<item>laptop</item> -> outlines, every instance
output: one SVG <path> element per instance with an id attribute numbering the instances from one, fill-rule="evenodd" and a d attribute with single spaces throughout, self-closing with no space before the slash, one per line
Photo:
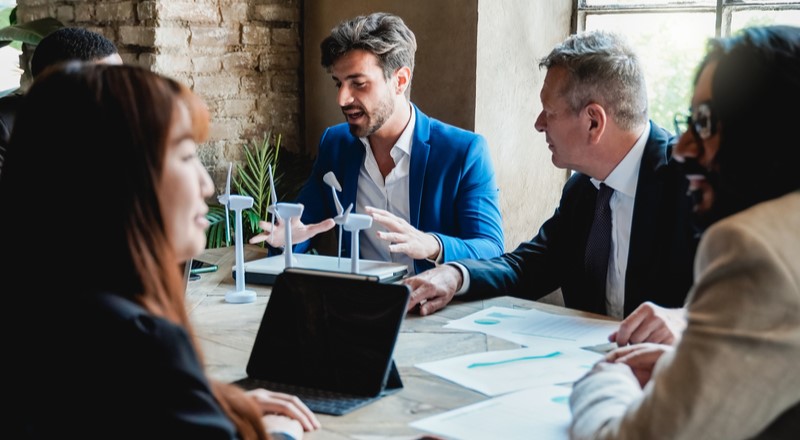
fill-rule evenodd
<path id="1" fill-rule="evenodd" d="M 247 389 L 260 387 L 297 395 L 315 413 L 343 415 L 402 389 L 403 385 L 392 356 L 405 313 L 411 290 L 403 284 L 380 283 L 376 277 L 296 268 L 288 268 L 277 276 L 255 340 L 246 369 L 248 377 L 236 382 Z"/>
<path id="2" fill-rule="evenodd" d="M 270 285 L 274 284 L 276 276 L 285 269 L 285 258 L 282 254 L 254 260 L 244 263 L 245 282 L 249 283 Z M 351 273 L 351 259 L 323 255 L 305 254 L 293 254 L 295 261 L 293 267 L 332 272 Z M 402 279 L 408 272 L 408 267 L 404 264 L 383 261 L 360 259 L 359 264 L 359 274 L 378 278 L 379 282 L 389 283 Z M 238 275 L 234 266 L 233 271 L 234 280 Z"/>

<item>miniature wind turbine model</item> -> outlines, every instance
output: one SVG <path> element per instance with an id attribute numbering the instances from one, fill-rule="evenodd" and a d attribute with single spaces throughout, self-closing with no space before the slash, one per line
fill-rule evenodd
<path id="1" fill-rule="evenodd" d="M 372 217 L 364 214 L 351 214 L 352 206 L 352 202 L 343 213 L 341 204 L 335 191 L 341 191 L 341 187 L 333 172 L 328 172 L 323 177 L 323 181 L 332 188 L 332 192 L 338 215 L 334 219 L 335 223 L 339 225 L 339 259 L 341 255 L 342 228 L 351 233 L 351 273 L 359 273 L 359 234 L 360 230 L 371 228 L 372 222 Z"/>
<path id="2" fill-rule="evenodd" d="M 289 268 L 293 267 L 292 244 L 291 219 L 295 217 L 301 217 L 303 210 L 303 205 L 294 203 L 280 203 L 276 202 L 277 198 L 274 183 L 272 168 L 270 164 L 268 168 L 270 180 L 271 196 L 273 204 L 268 207 L 268 211 L 273 215 L 273 226 L 275 217 L 276 217 L 284 224 L 285 238 L 284 250 L 285 264 L 285 268 Z"/>
<path id="3" fill-rule="evenodd" d="M 361 230 L 370 228 L 372 224 L 372 217 L 364 214 L 350 214 L 353 204 L 350 204 L 344 214 L 343 225 L 344 230 L 351 232 L 351 273 L 359 273 L 359 234 Z"/>
<path id="4" fill-rule="evenodd" d="M 236 271 L 239 275 L 244 273 L 243 239 L 242 224 L 242 210 L 252 208 L 254 201 L 253 197 L 238 195 L 231 195 L 230 190 L 232 167 L 230 162 L 227 178 L 225 194 L 218 196 L 218 201 L 225 206 L 226 214 L 226 235 L 228 242 L 230 241 L 229 222 L 228 218 L 230 209 L 234 210 L 235 214 L 235 247 Z M 236 284 L 235 290 L 226 292 L 225 297 L 226 302 L 233 303 L 248 303 L 256 301 L 256 294 L 254 290 L 245 290 L 245 281 L 244 276 L 239 276 L 235 278 Z"/>
<path id="5" fill-rule="evenodd" d="M 339 225 L 338 243 L 337 252 L 337 267 L 340 267 L 341 260 L 342 238 L 342 229 L 344 217 L 342 205 L 341 204 L 336 193 L 342 191 L 341 185 L 339 183 L 333 172 L 331 170 L 322 177 L 324 182 L 331 187 L 333 198 L 337 212 L 337 216 L 334 218 L 335 224 Z"/>

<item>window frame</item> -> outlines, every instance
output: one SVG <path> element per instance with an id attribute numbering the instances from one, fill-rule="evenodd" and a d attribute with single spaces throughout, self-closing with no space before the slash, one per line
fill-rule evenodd
<path id="1" fill-rule="evenodd" d="M 732 15 L 734 11 L 759 10 L 769 10 L 773 11 L 788 10 L 795 10 L 800 6 L 800 2 L 784 1 L 732 0 L 716 0 L 715 4 L 704 4 L 699 1 L 688 0 L 683 3 L 671 4 L 666 2 L 651 4 L 621 4 L 587 5 L 587 0 L 575 0 L 575 4 L 572 27 L 574 32 L 582 32 L 585 28 L 587 15 L 601 15 L 612 14 L 617 15 L 629 13 L 658 13 L 681 12 L 715 12 L 715 37 L 726 36 L 730 35 Z"/>

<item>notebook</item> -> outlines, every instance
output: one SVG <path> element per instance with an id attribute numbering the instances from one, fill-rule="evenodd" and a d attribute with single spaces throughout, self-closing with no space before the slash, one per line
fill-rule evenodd
<path id="1" fill-rule="evenodd" d="M 246 369 L 248 377 L 236 382 L 248 389 L 260 387 L 297 395 L 315 413 L 343 415 L 401 389 L 403 385 L 392 357 L 398 334 L 406 312 L 411 289 L 404 285 L 378 282 L 377 277 L 294 268 L 289 268 L 277 276 L 254 343 Z"/>
<path id="2" fill-rule="evenodd" d="M 277 275 L 285 269 L 285 258 L 282 254 L 250 261 L 244 263 L 245 283 L 273 285 Z M 292 267 L 346 273 L 351 273 L 351 259 L 320 255 L 306 254 L 293 254 L 295 262 Z M 381 261 L 360 259 L 358 274 L 377 277 L 380 282 L 389 283 L 403 278 L 408 272 L 408 267 L 404 264 Z M 234 267 L 233 272 L 234 280 L 238 275 Z"/>

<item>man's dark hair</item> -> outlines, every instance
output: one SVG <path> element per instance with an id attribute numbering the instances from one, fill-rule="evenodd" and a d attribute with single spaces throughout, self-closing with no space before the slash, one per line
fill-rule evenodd
<path id="1" fill-rule="evenodd" d="M 89 61 L 101 59 L 117 53 L 118 49 L 114 43 L 100 34 L 80 27 L 65 27 L 52 32 L 43 38 L 35 48 L 31 62 L 31 75 L 35 78 L 48 67 L 61 62 L 72 60 Z"/>
<path id="2" fill-rule="evenodd" d="M 717 218 L 735 213 L 758 203 L 775 198 L 800 189 L 800 173 L 797 168 L 800 161 L 800 146 L 797 135 L 797 125 L 800 120 L 800 112 L 795 104 L 800 101 L 800 27 L 785 26 L 748 27 L 730 38 L 711 40 L 707 58 L 718 62 L 712 82 L 712 95 L 713 108 L 720 125 L 720 145 L 714 161 L 710 179 L 715 191 L 714 214 Z"/>
<path id="3" fill-rule="evenodd" d="M 387 13 L 379 12 L 364 16 L 359 16 L 342 22 L 332 29 L 330 35 L 321 42 L 321 65 L 329 71 L 336 60 L 343 55 L 350 51 L 359 49 L 368 51 L 375 55 L 384 73 L 384 78 L 389 79 L 396 70 L 407 65 L 413 73 L 417 46 L 414 33 L 409 29 L 400 17 Z M 406 96 L 410 96 L 410 83 L 406 91 Z"/>

